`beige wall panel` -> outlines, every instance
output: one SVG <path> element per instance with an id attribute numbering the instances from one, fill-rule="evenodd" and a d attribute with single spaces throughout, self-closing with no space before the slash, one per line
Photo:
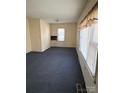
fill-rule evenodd
<path id="1" fill-rule="evenodd" d="M 41 36 L 41 41 L 42 51 L 44 51 L 50 47 L 50 31 L 49 24 L 42 20 L 40 20 L 40 24 Z"/>
<path id="2" fill-rule="evenodd" d="M 50 32 L 51 36 L 57 36 L 57 29 L 60 28 L 64 28 L 65 30 L 65 41 L 51 41 L 51 46 L 65 47 L 76 47 L 76 36 L 77 24 L 75 23 L 59 23 L 57 24 L 50 24 Z"/>
<path id="3" fill-rule="evenodd" d="M 31 42 L 29 29 L 29 23 L 27 18 L 26 20 L 26 53 L 30 52 L 31 50 Z"/>
<path id="4" fill-rule="evenodd" d="M 30 17 L 29 21 L 30 31 L 31 41 L 32 51 L 41 51 L 41 36 L 40 33 L 41 35 L 40 30 L 40 20 L 38 19 L 31 19 Z"/>

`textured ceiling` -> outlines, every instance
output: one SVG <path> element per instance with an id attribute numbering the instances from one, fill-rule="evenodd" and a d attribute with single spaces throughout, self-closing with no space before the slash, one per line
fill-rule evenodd
<path id="1" fill-rule="evenodd" d="M 87 1 L 88 0 L 27 0 L 26 3 L 26 16 L 34 18 L 41 18 L 45 20 L 50 23 L 56 23 L 57 18 L 58 19 L 60 23 L 65 22 L 76 22 L 80 16 Z"/>

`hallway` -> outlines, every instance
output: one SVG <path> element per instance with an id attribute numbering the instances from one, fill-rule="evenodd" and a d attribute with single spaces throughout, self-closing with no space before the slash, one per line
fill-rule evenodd
<path id="1" fill-rule="evenodd" d="M 31 52 L 27 53 L 26 58 L 26 87 L 27 85 L 26 93 L 76 93 L 76 83 L 80 83 L 81 82 L 84 89 L 85 89 L 85 86 L 83 77 L 82 73 L 78 59 L 77 53 L 75 48 L 65 48 L 54 47 L 50 48 L 44 52 Z"/>

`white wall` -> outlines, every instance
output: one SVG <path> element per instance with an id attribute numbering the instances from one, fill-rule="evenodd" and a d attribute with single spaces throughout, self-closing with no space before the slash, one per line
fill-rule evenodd
<path id="1" fill-rule="evenodd" d="M 39 19 L 29 18 L 29 27 L 30 31 L 31 43 L 32 51 L 41 51 L 41 41 L 40 28 L 40 20 Z"/>
<path id="2" fill-rule="evenodd" d="M 60 28 L 64 28 L 65 30 L 65 40 L 63 41 L 51 41 L 51 46 L 64 47 L 76 47 L 76 38 L 77 24 L 75 23 L 60 23 L 56 24 L 50 24 L 50 32 L 51 36 L 57 36 L 57 29 Z"/>
<path id="3" fill-rule="evenodd" d="M 79 49 L 80 36 L 79 25 L 82 19 L 84 19 L 84 18 L 92 8 L 95 4 L 97 1 L 98 0 L 88 0 L 88 1 L 83 11 L 81 16 L 78 21 L 77 31 L 78 29 L 77 34 L 77 38 L 76 47 L 79 59 L 80 63 L 84 78 L 86 87 L 87 89 L 87 93 L 98 93 L 97 90 L 97 82 L 95 85 L 94 80 L 88 68 L 88 66 L 85 61 L 82 54 L 81 53 Z M 89 90 L 89 88 L 93 88 L 93 90 Z M 97 79 L 98 81 L 98 78 Z"/>
<path id="4" fill-rule="evenodd" d="M 26 20 L 26 53 L 27 53 L 31 51 L 31 42 L 29 29 L 29 23 L 27 19 Z"/>
<path id="5" fill-rule="evenodd" d="M 26 41 L 27 39 L 26 45 L 27 49 L 25 50 L 28 52 L 32 51 L 36 51 L 39 52 L 44 51 L 50 47 L 50 33 L 49 24 L 41 19 L 31 18 L 27 18 L 26 31 L 27 36 L 25 37 L 27 38 Z"/>
<path id="6" fill-rule="evenodd" d="M 41 43 L 42 49 L 40 50 L 44 51 L 50 47 L 50 31 L 49 24 L 46 22 L 40 19 L 40 23 L 41 37 Z"/>

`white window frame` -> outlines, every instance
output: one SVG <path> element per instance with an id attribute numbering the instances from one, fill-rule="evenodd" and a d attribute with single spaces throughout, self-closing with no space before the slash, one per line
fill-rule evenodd
<path id="1" fill-rule="evenodd" d="M 65 29 L 63 28 L 58 28 L 57 31 L 57 37 L 58 35 L 57 40 L 60 41 L 65 41 Z M 64 34 L 62 35 L 64 36 L 60 36 L 60 33 Z M 63 29 L 64 33 L 60 32 L 61 31 L 62 31 Z"/>
<path id="2" fill-rule="evenodd" d="M 81 31 L 87 31 L 90 33 L 87 33 L 89 37 L 89 38 L 88 42 L 89 40 L 88 44 L 89 43 L 87 47 L 88 50 L 84 53 L 86 54 L 82 53 L 85 52 L 81 50 L 82 45 L 81 44 L 83 44 L 82 40 L 81 42 L 80 40 L 80 51 L 83 57 L 84 58 L 89 71 L 94 78 L 96 71 L 97 60 L 98 46 L 98 37 L 96 37 L 98 34 L 98 30 L 97 28 L 96 30 L 97 26 L 96 27 L 95 29 L 94 26 L 97 25 L 97 22 L 94 24 L 93 24 L 90 26 L 84 29 L 81 29 L 80 33 L 80 39 L 81 41 L 81 34 L 82 32 Z M 97 31 L 97 33 L 95 32 L 93 31 Z M 94 37 L 95 35 L 95 39 Z"/>

